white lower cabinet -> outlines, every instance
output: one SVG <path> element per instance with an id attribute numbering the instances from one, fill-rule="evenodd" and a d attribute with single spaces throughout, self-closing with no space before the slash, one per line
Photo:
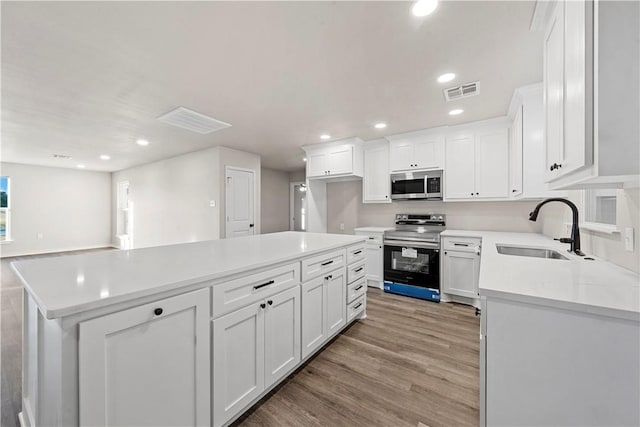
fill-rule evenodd
<path id="1" fill-rule="evenodd" d="M 213 321 L 213 426 L 220 426 L 230 420 L 261 394 L 266 389 L 293 369 L 300 360 L 300 287 L 296 286 L 292 288 L 233 312 Z"/>
<path id="2" fill-rule="evenodd" d="M 354 234 L 362 236 L 366 236 L 367 240 L 365 245 L 366 271 L 366 280 L 368 286 L 377 287 L 382 289 L 383 285 L 383 241 L 384 229 L 378 228 L 373 231 L 371 227 L 362 227 L 362 228 L 354 230 Z"/>
<path id="3" fill-rule="evenodd" d="M 80 323 L 78 344 L 79 406 L 79 425 L 142 426 L 205 426 L 210 424 L 209 390 L 210 386 L 209 350 L 210 346 L 209 323 L 209 289 L 202 289 L 89 320 Z"/>
<path id="4" fill-rule="evenodd" d="M 324 276 L 319 277 L 302 284 L 301 288 L 302 292 L 302 359 L 311 354 L 325 342 L 329 337 L 342 328 L 346 323 L 346 275 L 344 267 L 331 272 Z"/>
<path id="5" fill-rule="evenodd" d="M 442 292 L 448 296 L 453 295 L 473 299 L 477 302 L 478 296 L 478 287 L 480 263 L 480 238 L 450 237 L 442 237 Z"/>

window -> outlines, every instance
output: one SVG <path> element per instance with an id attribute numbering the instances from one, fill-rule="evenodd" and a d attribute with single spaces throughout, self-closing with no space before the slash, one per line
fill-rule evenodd
<path id="1" fill-rule="evenodd" d="M 611 231 L 615 230 L 616 224 L 616 198 L 617 190 L 613 189 L 590 189 L 584 191 L 583 201 L 585 224 L 586 228 L 590 227 L 595 228 L 610 229 Z"/>
<path id="2" fill-rule="evenodd" d="M 10 204 L 9 181 L 9 177 L 5 176 L 1 176 L 0 179 L 0 241 L 6 241 L 10 240 Z"/>

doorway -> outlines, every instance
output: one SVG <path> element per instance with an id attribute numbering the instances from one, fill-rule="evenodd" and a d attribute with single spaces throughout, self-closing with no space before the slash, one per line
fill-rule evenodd
<path id="1" fill-rule="evenodd" d="M 225 207 L 226 223 L 225 234 L 226 238 L 231 238 L 255 234 L 254 209 L 254 196 L 255 174 L 254 170 L 232 167 L 225 167 Z"/>
<path id="2" fill-rule="evenodd" d="M 306 204 L 307 187 L 305 182 L 290 182 L 290 230 L 295 231 L 306 231 L 306 223 L 307 219 Z"/>

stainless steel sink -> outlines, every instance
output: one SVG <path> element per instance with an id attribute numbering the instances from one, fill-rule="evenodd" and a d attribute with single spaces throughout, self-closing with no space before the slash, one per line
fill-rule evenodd
<path id="1" fill-rule="evenodd" d="M 569 260 L 569 258 L 558 252 L 554 250 L 541 248 L 520 247 L 496 244 L 497 251 L 501 254 L 519 256 L 552 259 L 565 260 Z"/>

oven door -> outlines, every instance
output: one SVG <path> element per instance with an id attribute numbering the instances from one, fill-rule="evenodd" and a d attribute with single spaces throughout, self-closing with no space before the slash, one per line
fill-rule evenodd
<path id="1" fill-rule="evenodd" d="M 384 280 L 402 284 L 410 285 L 434 289 L 439 289 L 440 285 L 439 277 L 440 271 L 440 256 L 439 245 L 436 243 L 424 243 L 395 240 L 385 240 L 384 245 Z"/>

